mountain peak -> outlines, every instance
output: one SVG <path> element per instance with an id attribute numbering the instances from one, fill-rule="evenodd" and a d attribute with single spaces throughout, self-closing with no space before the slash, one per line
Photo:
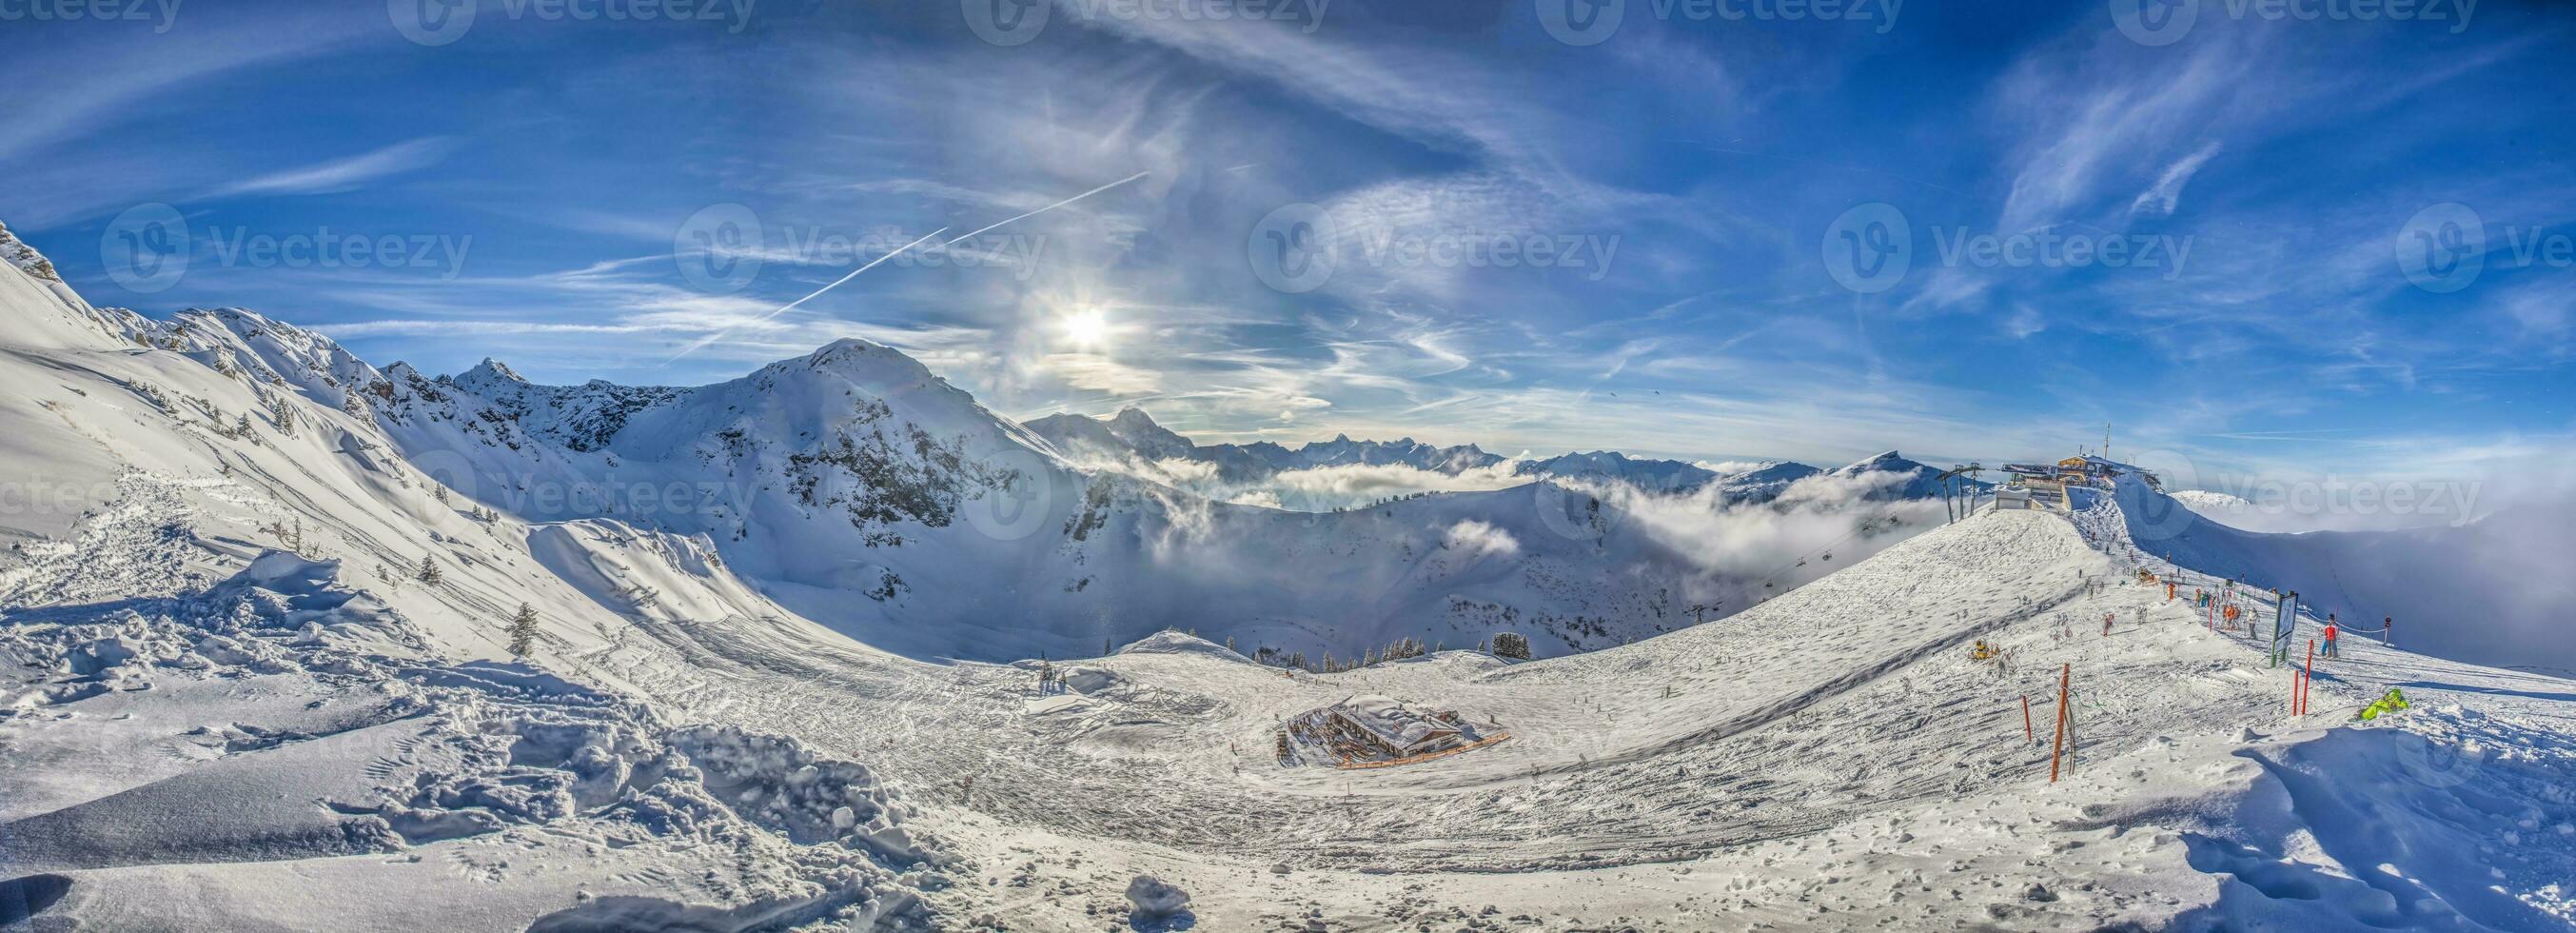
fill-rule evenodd
<path id="1" fill-rule="evenodd" d="M 840 338 L 823 345 L 801 359 L 792 359 L 773 364 L 763 371 L 775 373 L 793 368 L 816 372 L 827 372 L 851 379 L 863 385 L 884 386 L 935 379 L 928 369 L 908 355 L 890 346 L 861 338 Z"/>
<path id="2" fill-rule="evenodd" d="M 1115 425 L 1128 428 L 1156 428 L 1160 426 L 1141 408 L 1132 405 L 1123 407 L 1115 413 L 1109 421 Z"/>
<path id="3" fill-rule="evenodd" d="M 475 383 L 514 383 L 525 384 L 527 380 L 501 361 L 487 356 L 477 365 L 458 377 L 458 382 Z"/>

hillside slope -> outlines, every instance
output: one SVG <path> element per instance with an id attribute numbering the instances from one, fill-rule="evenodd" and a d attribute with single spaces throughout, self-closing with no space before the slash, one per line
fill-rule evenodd
<path id="1" fill-rule="evenodd" d="M 2576 578 L 2562 572 L 2563 556 L 2576 551 L 2576 529 L 2549 511 L 2509 510 L 2464 525 L 2402 530 L 2287 534 L 2240 531 L 2138 483 L 2128 481 L 2115 494 L 2129 537 L 2144 551 L 2205 572 L 2296 593 L 2317 617 L 2333 613 L 2352 631 L 2371 635 L 2392 618 L 2394 643 L 2421 653 L 2480 665 L 2539 668 L 2558 673 L 2576 672 L 2576 626 L 2564 614 L 2576 601 Z"/>

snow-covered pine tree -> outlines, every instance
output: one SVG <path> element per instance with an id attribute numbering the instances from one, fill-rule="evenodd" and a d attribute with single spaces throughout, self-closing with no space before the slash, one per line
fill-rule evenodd
<path id="1" fill-rule="evenodd" d="M 296 419 L 293 410 L 285 395 L 277 394 L 270 397 L 270 413 L 277 430 L 281 435 L 291 436 L 295 435 Z"/>
<path id="2" fill-rule="evenodd" d="M 536 612 L 529 604 L 522 602 L 518 607 L 516 614 L 507 627 L 506 632 L 509 638 L 508 649 L 513 656 L 523 658 L 532 654 L 539 627 L 539 620 Z"/>
<path id="3" fill-rule="evenodd" d="M 230 436 L 236 439 L 247 439 L 252 437 L 252 427 L 245 413 L 237 415 L 236 421 L 231 431 Z"/>
<path id="4" fill-rule="evenodd" d="M 425 555 L 415 573 L 415 579 L 420 582 L 435 586 L 442 582 L 444 576 L 432 555 Z"/>

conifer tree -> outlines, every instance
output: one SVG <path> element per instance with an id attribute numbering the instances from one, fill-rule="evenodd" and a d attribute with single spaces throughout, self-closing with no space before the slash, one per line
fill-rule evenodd
<path id="1" fill-rule="evenodd" d="M 538 633 L 539 620 L 535 610 L 529 605 L 523 602 L 518 605 L 517 613 L 507 627 L 506 632 L 509 638 L 508 649 L 513 656 L 523 658 L 532 654 Z"/>
<path id="2" fill-rule="evenodd" d="M 433 556 L 425 555 L 416 572 L 415 578 L 420 582 L 435 586 L 442 582 L 443 576 Z"/>

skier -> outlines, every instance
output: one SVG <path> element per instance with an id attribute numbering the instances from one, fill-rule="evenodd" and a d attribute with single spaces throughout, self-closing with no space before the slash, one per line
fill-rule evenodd
<path id="1" fill-rule="evenodd" d="M 2106 612 L 2104 618 L 2104 623 L 2102 631 L 2102 635 L 2106 637 L 2110 635 L 2113 623 L 2116 613 Z"/>
<path id="2" fill-rule="evenodd" d="M 2328 657 L 2339 658 L 2338 639 L 2339 627 L 2334 615 L 2330 613 L 2328 621 L 2324 628 L 2324 654 Z"/>
<path id="3" fill-rule="evenodd" d="M 2383 622 L 2383 645 L 2389 645 L 2393 636 L 2393 617 L 2384 617 Z"/>

